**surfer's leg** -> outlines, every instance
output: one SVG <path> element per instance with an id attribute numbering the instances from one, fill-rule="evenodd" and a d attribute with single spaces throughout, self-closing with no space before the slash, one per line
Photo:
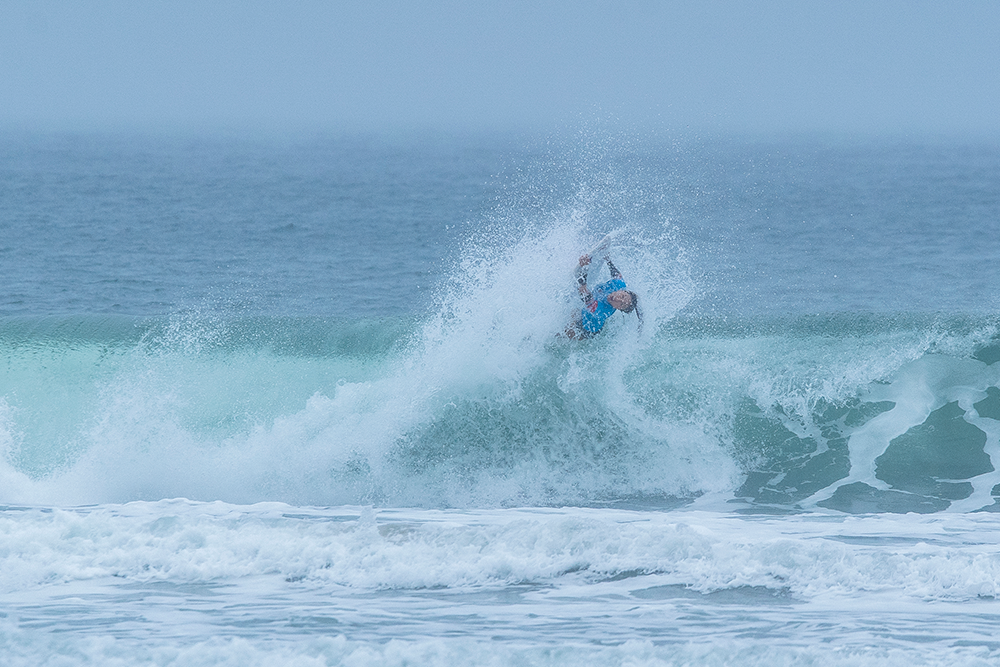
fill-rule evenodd
<path id="1" fill-rule="evenodd" d="M 563 333 L 557 335 L 564 336 L 572 340 L 583 338 L 585 333 L 582 327 L 580 314 L 578 313 L 565 328 Z"/>
<path id="2" fill-rule="evenodd" d="M 581 340 L 591 338 L 594 334 L 583 327 L 581 319 L 577 317 L 569 324 L 568 324 L 562 335 L 572 340 Z"/>

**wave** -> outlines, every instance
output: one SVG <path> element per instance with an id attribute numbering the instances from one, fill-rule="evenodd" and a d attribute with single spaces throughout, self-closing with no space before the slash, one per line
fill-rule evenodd
<path id="1" fill-rule="evenodd" d="M 435 507 L 563 505 L 668 507 L 709 498 L 739 500 L 748 511 L 831 509 L 849 512 L 970 511 L 994 507 L 1000 478 L 993 463 L 1000 454 L 1000 325 L 995 317 L 853 314 L 747 320 L 673 315 L 638 333 L 633 322 L 619 318 L 601 338 L 579 344 L 556 336 L 566 313 L 481 307 L 493 296 L 452 294 L 431 320 L 339 320 L 316 318 L 227 318 L 190 314 L 168 318 L 19 318 L 0 321 L 0 345 L 5 360 L 0 401 L 1 494 L 5 502 L 65 503 L 118 502 L 176 497 L 243 502 L 274 500 L 314 505 L 363 504 Z"/>
<path id="2" fill-rule="evenodd" d="M 970 511 L 995 506 L 1000 450 L 1000 319 L 993 316 L 910 313 L 727 317 L 697 310 L 702 289 L 693 277 L 697 271 L 668 221 L 618 229 L 613 253 L 631 288 L 639 294 L 645 319 L 615 315 L 600 337 L 579 343 L 561 335 L 580 303 L 574 293 L 570 259 L 599 236 L 590 221 L 595 204 L 585 195 L 554 219 L 495 220 L 481 226 L 447 268 L 430 310 L 420 317 L 270 317 L 207 307 L 163 317 L 81 316 L 0 318 L 0 502 L 62 505 L 176 498 L 247 503 L 274 500 L 303 505 L 373 505 L 422 507 L 599 506 L 674 507 L 681 504 L 735 501 L 747 511 Z"/>

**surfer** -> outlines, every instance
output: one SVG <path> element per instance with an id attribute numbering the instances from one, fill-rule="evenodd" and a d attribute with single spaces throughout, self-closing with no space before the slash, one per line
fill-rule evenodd
<path id="1" fill-rule="evenodd" d="M 582 255 L 576 270 L 578 291 L 585 305 L 564 332 L 571 339 L 591 338 L 602 330 L 608 318 L 617 310 L 627 314 L 635 311 L 640 322 L 642 318 L 638 307 L 638 299 L 635 293 L 626 289 L 626 284 L 621 274 L 609 257 L 605 256 L 611 275 L 611 279 L 598 285 L 591 291 L 587 285 L 587 274 L 591 259 L 591 255 Z"/>

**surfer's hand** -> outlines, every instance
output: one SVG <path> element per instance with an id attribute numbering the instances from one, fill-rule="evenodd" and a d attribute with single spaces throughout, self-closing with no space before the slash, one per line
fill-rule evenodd
<path id="1" fill-rule="evenodd" d="M 591 261 L 591 257 L 589 255 L 585 254 L 586 255 L 582 255 L 579 259 L 579 266 L 585 266 L 589 265 Z"/>

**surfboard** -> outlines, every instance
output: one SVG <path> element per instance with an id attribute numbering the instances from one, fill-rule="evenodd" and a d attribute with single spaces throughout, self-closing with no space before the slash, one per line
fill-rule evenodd
<path id="1" fill-rule="evenodd" d="M 611 244 L 612 238 L 612 234 L 606 234 L 603 238 L 594 248 L 587 253 L 591 257 L 591 261 L 604 259 L 607 254 Z"/>
<path id="2" fill-rule="evenodd" d="M 599 269 L 601 262 L 607 259 L 612 239 L 612 234 L 610 233 L 603 237 L 587 254 L 591 259 L 591 264 L 595 269 Z M 584 284 L 585 278 L 588 268 L 583 266 L 577 266 L 574 271 L 574 274 L 580 284 Z"/>

